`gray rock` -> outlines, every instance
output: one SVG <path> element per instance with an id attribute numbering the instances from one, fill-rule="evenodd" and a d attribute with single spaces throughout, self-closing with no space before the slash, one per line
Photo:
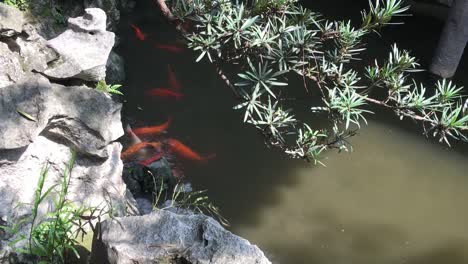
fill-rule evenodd
<path id="1" fill-rule="evenodd" d="M 109 21 L 107 25 L 106 25 L 109 29 L 114 30 L 116 29 L 116 26 L 120 19 L 119 3 L 119 0 L 84 0 L 84 4 L 86 8 L 100 8 L 105 11 L 105 12 L 109 18 Z"/>
<path id="2" fill-rule="evenodd" d="M 61 142 L 52 140 L 40 134 L 28 147 L 18 150 L 0 150 L 0 217 L 9 227 L 19 219 L 23 219 L 31 214 L 31 206 L 39 175 L 41 170 L 47 163 L 50 165 L 45 184 L 44 190 L 60 181 L 63 176 L 64 167 L 71 157 L 71 151 L 69 147 Z M 132 202 L 127 198 L 126 186 L 121 177 L 123 165 L 120 159 L 121 144 L 116 142 L 105 146 L 110 158 L 104 159 L 91 159 L 86 156 L 78 155 L 72 171 L 69 191 L 67 198 L 78 206 L 81 205 L 102 208 L 104 213 L 111 209 L 115 215 L 126 216 L 127 208 L 136 207 L 128 205 Z M 46 199 L 39 207 L 39 220 L 54 206 L 50 199 Z M 0 240 L 0 256 L 12 249 L 6 245 L 17 236 L 11 235 Z M 25 234 L 30 224 L 24 224 L 21 228 L 20 234 Z M 103 214 L 103 218 L 108 217 Z"/>
<path id="3" fill-rule="evenodd" d="M 16 82 L 25 76 L 25 73 L 22 68 L 20 63 L 20 59 L 17 53 L 11 51 L 7 44 L 0 42 L 0 88 L 6 86 L 10 85 Z"/>
<path id="4" fill-rule="evenodd" d="M 64 79 L 77 78 L 89 81 L 98 81 L 105 78 L 106 70 L 106 65 L 109 55 L 114 44 L 115 35 L 111 32 L 105 31 L 105 26 L 106 16 L 103 10 L 91 8 L 86 10 L 86 15 L 82 17 L 69 19 L 70 24 L 70 28 L 55 38 L 48 41 L 47 45 L 59 54 L 59 59 L 53 62 L 51 66 L 43 73 L 50 78 L 59 79 Z"/>
<path id="5" fill-rule="evenodd" d="M 117 25 L 120 20 L 122 10 L 123 12 L 128 11 L 134 7 L 135 3 L 134 1 L 124 0 L 84 0 L 84 6 L 87 8 L 91 8 L 91 7 L 103 9 L 106 13 L 109 19 L 108 18 L 107 28 L 112 31 L 117 30 Z"/>
<path id="6" fill-rule="evenodd" d="M 159 210 L 151 215 L 127 217 L 104 221 L 101 226 L 102 233 L 101 238 L 94 246 L 104 248 L 105 255 L 102 260 L 97 256 L 93 256 L 95 263 L 105 263 L 116 264 L 177 263 L 174 261 L 183 259 L 189 263 L 206 264 L 264 264 L 271 263 L 258 247 L 224 229 L 220 224 L 210 217 L 198 214 L 178 214 L 165 210 Z"/>
<path id="7" fill-rule="evenodd" d="M 41 133 L 46 133 L 51 136 L 66 140 L 80 152 L 104 158 L 108 157 L 106 146 L 124 134 L 120 119 L 121 104 L 114 102 L 108 95 L 86 87 L 67 87 L 56 84 L 52 84 L 45 78 L 37 76 L 30 76 L 17 84 L 0 89 L 0 139 L 0 149 L 12 149 L 24 147 L 31 143 Z M 20 115 L 17 110 L 24 112 L 32 116 L 36 122 L 27 119 Z"/>
<path id="8" fill-rule="evenodd" d="M 89 32 L 87 33 L 106 32 L 106 16 L 105 12 L 101 9 L 97 8 L 89 8 L 85 10 L 86 14 L 81 17 L 72 18 L 68 19 L 68 24 L 69 28 L 77 32 Z"/>
<path id="9" fill-rule="evenodd" d="M 15 45 L 19 52 L 23 68 L 26 72 L 33 71 L 41 72 L 46 70 L 48 62 L 56 59 L 57 55 L 54 51 L 47 46 L 47 41 L 43 37 L 39 35 L 36 31 L 29 23 L 24 26 L 24 30 L 27 36 L 21 35 L 14 40 Z"/>
<path id="10" fill-rule="evenodd" d="M 110 84 L 121 84 L 125 79 L 125 74 L 124 61 L 122 57 L 116 53 L 115 52 L 111 52 L 108 59 L 106 67 L 106 82 Z"/>
<path id="11" fill-rule="evenodd" d="M 19 10 L 13 7 L 7 5 L 3 3 L 0 3 L 0 36 L 4 36 L 9 37 L 22 32 L 23 25 L 25 24 L 23 13 Z"/>
<path id="12" fill-rule="evenodd" d="M 12 149 L 24 147 L 31 143 L 36 138 L 46 125 L 48 117 L 45 111 L 45 101 L 47 98 L 47 92 L 52 88 L 47 79 L 38 77 L 32 77 L 22 81 L 17 85 L 11 85 L 0 89 L 0 120 L 3 120 L 0 123 L 0 149 Z M 18 112 L 18 110 L 30 115 L 37 121 L 35 122 L 21 116 Z"/>

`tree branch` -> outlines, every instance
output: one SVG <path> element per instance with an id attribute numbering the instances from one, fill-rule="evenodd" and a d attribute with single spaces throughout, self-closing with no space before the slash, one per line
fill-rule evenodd
<path id="1" fill-rule="evenodd" d="M 169 22 L 173 22 L 177 20 L 177 18 L 173 15 L 171 11 L 166 4 L 165 0 L 155 0 L 157 5 L 158 5 L 163 15 Z"/>

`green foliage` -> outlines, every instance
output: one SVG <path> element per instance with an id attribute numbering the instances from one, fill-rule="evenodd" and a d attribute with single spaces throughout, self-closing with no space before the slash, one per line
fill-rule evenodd
<path id="1" fill-rule="evenodd" d="M 29 0 L 2 0 L 1 2 L 19 9 L 23 11 L 27 10 L 29 6 Z"/>
<path id="2" fill-rule="evenodd" d="M 124 94 L 120 91 L 118 90 L 123 86 L 118 84 L 113 85 L 109 85 L 104 81 L 106 80 L 101 80 L 97 83 L 96 88 L 96 90 L 106 93 L 122 95 Z"/>
<path id="3" fill-rule="evenodd" d="M 209 215 L 217 219 L 222 224 L 228 226 L 229 224 L 227 220 L 222 216 L 218 207 L 211 202 L 206 194 L 206 190 L 198 191 L 194 191 L 189 187 L 182 183 L 178 183 L 174 186 L 172 186 L 166 182 L 165 182 L 163 177 L 160 177 L 161 181 L 157 181 L 153 174 L 153 182 L 154 186 L 153 191 L 153 210 L 163 210 L 171 208 L 178 208 L 187 209 L 196 212 Z M 169 199 L 170 204 L 163 203 Z"/>
<path id="4" fill-rule="evenodd" d="M 67 164 L 63 173 L 61 182 L 52 186 L 44 190 L 45 183 L 50 167 L 48 163 L 42 170 L 39 177 L 34 195 L 32 207 L 31 216 L 15 223 L 12 227 L 2 227 L 11 234 L 17 234 L 22 226 L 26 224 L 31 224 L 28 236 L 19 234 L 17 240 L 13 241 L 12 246 L 21 241 L 27 241 L 27 248 L 16 248 L 17 252 L 30 256 L 35 262 L 42 263 L 66 263 L 70 253 L 79 258 L 78 252 L 75 248 L 77 244 L 76 238 L 81 231 L 83 235 L 85 226 L 91 222 L 82 220 L 87 219 L 94 219 L 93 214 L 97 211 L 96 208 L 82 207 L 75 206 L 71 201 L 67 200 L 67 196 L 70 184 L 71 174 L 74 165 L 75 153 Z M 39 219 L 39 215 L 38 211 L 39 207 L 45 200 L 51 200 L 53 204 L 53 209 Z"/>
<path id="5" fill-rule="evenodd" d="M 171 7 L 176 17 L 182 20 L 188 19 L 197 22 L 194 31 L 185 33 L 190 49 L 200 52 L 197 61 L 206 58 L 217 66 L 230 64 L 231 75 L 240 77 L 236 84 L 236 91 L 243 99 L 235 108 L 244 111 L 244 122 L 254 125 L 263 133 L 268 144 L 278 147 L 292 157 L 301 158 L 319 163 L 320 154 L 326 149 L 351 150 L 347 139 L 356 134 L 362 123 L 367 123 L 366 116 L 372 112 L 367 109 L 369 103 L 390 109 L 401 118 L 407 117 L 424 123 L 425 135 L 432 134 L 448 144 L 450 139 L 466 141 L 465 133 L 468 129 L 468 119 L 465 115 L 461 94 L 462 89 L 445 80 L 439 81 L 432 90 L 412 80 L 408 74 L 418 71 L 418 62 L 408 51 L 401 50 L 394 44 L 388 58 L 382 64 L 375 60 L 374 64 L 362 69 L 351 69 L 350 62 L 357 59 L 364 50 L 363 38 L 370 33 L 375 32 L 385 25 L 391 24 L 394 17 L 403 15 L 408 9 L 401 0 L 369 0 L 369 10 L 362 11 L 362 23 L 355 27 L 351 21 L 328 21 L 316 13 L 303 7 L 294 0 L 252 0 L 243 2 L 223 0 L 212 1 L 209 5 L 203 0 L 171 0 Z M 318 103 L 310 100 L 311 115 L 315 117 L 326 116 L 331 124 L 321 128 L 313 128 L 302 120 L 298 120 L 294 114 L 294 105 L 288 104 L 298 92 L 292 92 L 288 81 L 293 73 L 303 78 L 302 93 L 320 95 L 321 99 Z M 373 95 L 376 89 L 386 89 L 385 97 Z"/>

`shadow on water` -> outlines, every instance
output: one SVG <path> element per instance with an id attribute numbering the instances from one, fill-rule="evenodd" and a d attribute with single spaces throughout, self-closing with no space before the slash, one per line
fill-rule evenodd
<path id="1" fill-rule="evenodd" d="M 125 57 L 127 71 L 125 115 L 136 125 L 159 124 L 172 115 L 174 121 L 168 136 L 179 139 L 201 153 L 217 153 L 216 159 L 205 165 L 185 163 L 185 173 L 196 189 L 208 189 L 211 199 L 220 206 L 223 213 L 232 223 L 231 229 L 264 249 L 275 263 L 324 263 L 328 264 L 359 263 L 461 264 L 468 263 L 468 213 L 463 202 L 468 200 L 468 185 L 466 156 L 468 148 L 464 145 L 449 149 L 421 136 L 420 125 L 409 121 L 400 121 L 391 113 L 377 109 L 369 124 L 352 140 L 355 150 L 352 154 L 327 153 L 326 168 L 288 159 L 281 154 L 266 147 L 255 130 L 241 124 L 241 113 L 231 110 L 236 103 L 231 92 L 218 78 L 208 62 L 194 63 L 196 55 L 187 50 L 181 54 L 170 54 L 154 48 L 151 43 L 173 43 L 177 36 L 157 15 L 157 8 L 149 1 L 139 1 L 136 12 L 122 20 L 120 53 Z M 391 46 L 395 41 L 403 48 L 412 50 L 426 69 L 442 26 L 442 21 L 416 14 L 411 17 L 404 17 L 405 25 L 385 29 L 382 38 L 369 37 L 369 50 L 362 62 L 366 62 L 375 57 L 386 57 Z M 183 86 L 186 97 L 181 101 L 158 101 L 144 95 L 145 90 L 166 85 L 167 79 L 166 68 L 168 63 L 172 65 Z M 316 0 L 312 6 L 330 18 L 343 19 L 354 13 L 359 19 L 359 11 L 368 2 L 341 0 L 332 1 Z M 149 34 L 149 41 L 142 42 L 135 39 L 128 23 L 133 23 Z M 455 79 L 462 85 L 466 85 L 466 58 L 462 63 Z"/>

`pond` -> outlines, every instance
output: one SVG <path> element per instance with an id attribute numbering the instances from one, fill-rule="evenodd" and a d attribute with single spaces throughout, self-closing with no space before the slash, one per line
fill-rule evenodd
<path id="1" fill-rule="evenodd" d="M 173 121 L 168 132 L 170 137 L 179 139 L 197 151 L 208 154 L 216 153 L 216 158 L 205 164 L 183 163 L 185 175 L 196 189 L 206 189 L 213 202 L 218 205 L 231 224 L 229 229 L 260 247 L 274 263 L 293 264 L 385 263 L 440 264 L 444 263 L 457 264 L 468 263 L 468 211 L 465 204 L 468 199 L 468 177 L 467 147 L 458 143 L 451 149 L 423 137 L 419 126 L 411 122 L 399 121 L 392 113 L 376 110 L 377 114 L 371 117 L 369 125 L 361 130 L 351 141 L 354 147 L 353 153 L 328 152 L 324 161 L 327 167 L 317 166 L 296 160 L 291 160 L 280 153 L 266 147 L 257 131 L 241 123 L 241 113 L 231 109 L 237 103 L 231 92 L 216 75 L 212 66 L 205 62 L 195 63 L 196 54 L 186 50 L 181 53 L 171 53 L 154 47 L 154 43 L 171 44 L 178 42 L 175 32 L 159 17 L 156 5 L 150 1 L 139 1 L 135 12 L 121 21 L 119 53 L 123 55 L 126 62 L 127 80 L 125 84 L 125 115 L 140 124 L 161 124 L 171 117 Z M 420 14 L 410 17 L 403 18 L 407 25 L 384 30 L 383 38 L 369 38 L 370 57 L 387 55 L 390 45 L 397 41 L 403 48 L 411 49 L 426 67 L 443 23 L 436 18 Z M 329 18 L 345 18 L 351 14 L 359 16 L 359 10 L 366 5 L 346 0 L 331 1 L 314 1 L 313 8 Z M 144 94 L 146 90 L 167 85 L 167 64 L 170 64 L 181 83 L 185 97 L 181 100 L 157 100 Z M 137 25 L 148 35 L 148 40 L 140 41 L 134 35 L 130 23 Z M 456 78 L 460 85 L 468 85 L 464 61 Z"/>

